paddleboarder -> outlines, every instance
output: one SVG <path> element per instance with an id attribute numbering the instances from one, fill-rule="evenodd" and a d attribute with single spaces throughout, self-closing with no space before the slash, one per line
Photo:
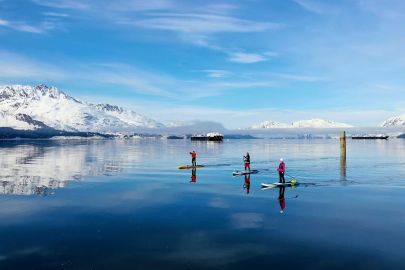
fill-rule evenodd
<path id="1" fill-rule="evenodd" d="M 197 153 L 193 150 L 194 151 L 190 152 L 190 154 L 192 158 L 192 166 L 195 166 L 193 167 L 197 166 L 196 161 Z"/>
<path id="2" fill-rule="evenodd" d="M 284 185 L 285 181 L 284 175 L 285 173 L 285 164 L 283 160 L 283 158 L 281 158 L 280 161 L 279 166 L 277 170 L 279 173 L 279 183 L 283 183 Z"/>
<path id="3" fill-rule="evenodd" d="M 244 169 L 246 172 L 247 168 L 249 172 L 250 170 L 250 156 L 248 151 L 246 154 L 247 155 L 243 157 L 244 161 Z"/>

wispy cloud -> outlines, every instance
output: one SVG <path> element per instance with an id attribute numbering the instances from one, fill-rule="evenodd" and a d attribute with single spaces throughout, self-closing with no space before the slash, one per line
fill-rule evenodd
<path id="1" fill-rule="evenodd" d="M 321 14 L 319 15 L 328 14 L 335 14 L 339 11 L 336 7 L 329 4 L 325 3 L 325 1 L 317 0 L 294 0 L 295 4 L 296 3 L 304 9 L 312 13 Z"/>
<path id="2" fill-rule="evenodd" d="M 130 1 L 109 1 L 107 5 L 108 9 L 110 10 L 126 12 L 131 11 L 156 11 L 171 10 L 177 8 L 178 8 L 178 6 L 176 2 L 172 0 L 150 0 L 146 1 L 142 0 L 132 0 Z"/>
<path id="3" fill-rule="evenodd" d="M 180 7 L 172 2 L 162 6 L 167 8 L 166 12 L 144 13 L 139 16 L 132 17 L 125 14 L 120 14 L 114 18 L 116 23 L 144 29 L 174 32 L 183 41 L 195 45 L 222 52 L 223 53 L 229 55 L 228 60 L 239 63 L 255 63 L 267 60 L 268 57 L 273 56 L 271 52 L 262 54 L 242 52 L 228 52 L 235 51 L 235 47 L 231 50 L 222 46 L 216 44 L 214 37 L 220 34 L 227 33 L 256 33 L 265 32 L 271 30 L 278 30 L 284 28 L 284 24 L 276 22 L 263 21 L 259 21 L 248 19 L 243 19 L 235 16 L 231 13 L 239 7 L 235 5 L 218 3 L 189 8 Z"/>
<path id="4" fill-rule="evenodd" d="M 275 86 L 275 82 L 263 79 L 228 80 L 226 76 L 230 73 L 223 70 L 208 70 L 204 71 L 210 76 L 219 79 L 214 81 L 198 80 L 184 80 L 170 75 L 157 72 L 149 72 L 135 67 L 122 64 L 107 64 L 100 65 L 88 65 L 78 70 L 76 77 L 96 83 L 100 83 L 130 88 L 135 92 L 169 98 L 173 100 L 196 100 L 202 98 L 222 95 L 224 93 L 241 89 L 269 89 Z M 90 75 L 81 75 L 79 74 L 92 74 Z"/>
<path id="5" fill-rule="evenodd" d="M 272 30 L 278 30 L 285 27 L 284 23 L 268 21 L 261 21 L 250 18 L 242 18 L 234 13 L 240 7 L 235 4 L 217 2 L 198 5 L 191 2 L 182 2 L 174 0 L 156 0 L 144 1 L 140 0 L 124 1 L 120 0 L 114 1 L 90 1 L 62 0 L 58 1 L 46 0 L 30 0 L 37 4 L 52 9 L 45 14 L 49 17 L 57 17 L 61 18 L 72 15 L 68 12 L 75 12 L 82 15 L 82 18 L 102 19 L 106 22 L 130 28 L 143 29 L 151 31 L 164 31 L 174 33 L 177 38 L 184 42 L 209 49 L 219 51 L 229 56 L 228 60 L 239 63 L 255 63 L 263 61 L 273 55 L 245 52 L 233 44 L 233 48 L 224 48 L 216 38 L 227 33 L 242 34 L 261 33 Z M 60 9 L 63 9 L 63 13 L 56 12 Z M 227 53 L 232 50 L 234 53 Z"/>
<path id="6" fill-rule="evenodd" d="M 120 20 L 117 22 L 144 28 L 162 30 L 172 31 L 180 33 L 209 34 L 224 32 L 260 32 L 272 29 L 279 29 L 283 26 L 277 23 L 263 22 L 257 22 L 249 20 L 240 19 L 228 16 L 209 14 L 188 13 L 184 14 L 176 13 L 156 13 L 149 15 L 149 18 L 137 20 L 138 19 L 130 19 Z"/>
<path id="7" fill-rule="evenodd" d="M 45 16 L 56 17 L 60 17 L 62 18 L 69 17 L 69 15 L 65 13 L 51 12 L 45 12 L 43 13 Z"/>
<path id="8" fill-rule="evenodd" d="M 327 81 L 328 79 L 324 77 L 307 75 L 299 74 L 281 73 L 269 73 L 269 75 L 272 75 L 280 78 L 294 81 L 309 82 L 316 82 Z"/>
<path id="9" fill-rule="evenodd" d="M 384 19 L 393 20 L 405 20 L 405 2 L 401 0 L 391 0 L 382 2 L 377 0 L 357 0 L 358 4 L 361 9 Z"/>
<path id="10" fill-rule="evenodd" d="M 205 11 L 213 13 L 222 14 L 228 14 L 240 8 L 236 5 L 228 3 L 216 3 L 214 4 L 210 4 L 206 6 Z"/>
<path id="11" fill-rule="evenodd" d="M 102 84 L 109 85 L 118 86 L 131 89 L 136 92 L 145 94 L 161 96 L 169 96 L 174 94 L 166 90 L 166 89 L 179 83 L 169 76 L 161 75 L 143 71 L 126 65 L 110 63 L 108 64 L 86 64 L 70 62 L 64 62 L 65 68 L 60 68 L 58 63 L 50 64 L 27 57 L 8 52 L 0 51 L 0 78 L 4 81 L 32 81 L 37 82 L 56 81 L 65 82 L 71 80 L 84 83 Z"/>
<path id="12" fill-rule="evenodd" d="M 5 79 L 10 79 L 14 80 L 23 79 L 30 79 L 42 81 L 53 79 L 61 79 L 65 76 L 63 71 L 59 68 L 53 65 L 48 64 L 26 57 L 17 54 L 4 51 L 0 51 L 0 78 Z"/>
<path id="13" fill-rule="evenodd" d="M 38 34 L 42 34 L 46 32 L 46 30 L 53 28 L 52 24 L 48 22 L 42 22 L 41 24 L 37 25 L 31 25 L 21 21 L 10 21 L 2 19 L 0 19 L 0 27 L 5 27 L 13 30 Z"/>
<path id="14" fill-rule="evenodd" d="M 2 71 L 0 74 L 0 79 L 28 80 L 39 82 L 59 80 L 57 81 L 66 82 L 73 80 L 86 85 L 105 85 L 120 87 L 137 93 L 174 99 L 175 100 L 189 100 L 198 99 L 204 97 L 217 96 L 229 91 L 241 89 L 262 88 L 270 88 L 274 86 L 274 82 L 262 79 L 244 79 L 243 81 L 233 80 L 227 80 L 223 77 L 231 73 L 225 70 L 203 70 L 210 76 L 219 79 L 218 81 L 192 80 L 184 80 L 164 73 L 153 71 L 149 71 L 130 65 L 119 63 L 82 63 L 63 61 L 64 68 L 60 68 L 58 63 L 49 64 L 33 59 L 16 54 L 0 51 L 0 68 Z"/>
<path id="15" fill-rule="evenodd" d="M 262 62 L 267 60 L 266 56 L 265 56 L 261 54 L 253 53 L 236 52 L 234 53 L 230 53 L 230 55 L 228 59 L 229 61 L 238 63 L 247 64 Z"/>
<path id="16" fill-rule="evenodd" d="M 248 52 L 242 51 L 244 52 L 238 51 L 226 51 L 225 49 L 221 49 L 221 51 L 228 54 L 228 60 L 232 62 L 244 64 L 249 64 L 261 62 L 269 60 L 271 58 L 276 57 L 279 55 L 278 53 L 273 51 L 269 51 L 261 53 L 256 53 Z"/>
<path id="17" fill-rule="evenodd" d="M 0 19 L 0 26 L 8 26 L 9 24 L 9 22 L 5 20 Z"/>
<path id="18" fill-rule="evenodd" d="M 213 69 L 210 69 L 206 70 L 202 70 L 203 72 L 207 74 L 208 77 L 215 78 L 219 78 L 228 77 L 231 73 L 232 72 L 225 70 Z"/>
<path id="19" fill-rule="evenodd" d="M 30 0 L 33 2 L 39 5 L 55 8 L 62 9 L 82 10 L 88 9 L 90 6 L 82 1 L 68 0 L 60 0 L 56 1 L 50 0 Z"/>
<path id="20" fill-rule="evenodd" d="M 103 64 L 98 64 L 82 66 L 81 68 L 89 71 L 84 73 L 89 75 L 78 75 L 84 79 L 92 81 L 97 81 L 106 84 L 130 88 L 134 91 L 145 94 L 166 97 L 175 97 L 177 92 L 177 87 L 181 82 L 170 76 L 146 71 L 130 66 L 124 64 L 110 63 Z"/>

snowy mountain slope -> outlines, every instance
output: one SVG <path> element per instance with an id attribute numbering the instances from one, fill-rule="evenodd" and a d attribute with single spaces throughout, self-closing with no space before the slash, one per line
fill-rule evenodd
<path id="1" fill-rule="evenodd" d="M 130 110 L 126 110 L 120 107 L 107 104 L 92 104 L 80 101 L 53 87 L 49 87 L 45 85 L 31 86 L 12 85 L 8 86 L 0 86 L 0 111 L 7 115 L 15 115 L 24 114 L 53 128 L 61 130 L 74 131 L 110 132 L 133 129 L 139 127 L 156 128 L 164 125 Z M 7 121 L 0 122 L 1 125 L 6 124 L 25 129 L 26 125 L 19 123 L 10 122 L 7 117 Z"/>
<path id="2" fill-rule="evenodd" d="M 327 120 L 319 119 L 312 119 L 310 120 L 303 120 L 294 122 L 290 124 L 281 123 L 273 121 L 266 121 L 256 125 L 254 125 L 249 129 L 262 129 L 283 128 L 349 128 L 354 126 L 352 126 L 344 123 L 340 123 Z"/>
<path id="3" fill-rule="evenodd" d="M 347 128 L 354 127 L 351 125 L 332 121 L 320 119 L 313 119 L 309 120 L 303 120 L 292 123 L 292 127 L 295 128 Z"/>
<path id="4" fill-rule="evenodd" d="M 265 121 L 263 122 L 252 126 L 251 129 L 263 129 L 280 128 L 290 128 L 291 126 L 287 124 L 274 121 Z"/>
<path id="5" fill-rule="evenodd" d="M 15 115 L 9 114 L 4 112 L 0 112 L 0 127 L 10 127 L 15 129 L 30 130 L 35 130 L 41 128 L 49 128 L 48 126 L 43 123 L 43 122 L 32 119 L 29 115 L 19 113 Z"/>
<path id="6" fill-rule="evenodd" d="M 382 127 L 401 127 L 405 126 L 405 113 L 404 115 L 396 116 L 398 117 L 393 117 L 388 119 L 382 123 Z"/>

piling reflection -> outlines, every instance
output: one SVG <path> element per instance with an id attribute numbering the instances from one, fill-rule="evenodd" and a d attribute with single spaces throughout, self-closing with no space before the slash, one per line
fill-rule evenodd
<path id="1" fill-rule="evenodd" d="M 341 156 L 340 161 L 340 177 L 341 181 L 345 181 L 347 180 L 346 175 L 346 170 L 347 166 L 346 162 L 346 158 L 345 156 Z"/>

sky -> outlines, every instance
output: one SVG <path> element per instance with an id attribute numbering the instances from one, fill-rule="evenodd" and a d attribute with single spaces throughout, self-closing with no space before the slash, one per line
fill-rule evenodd
<path id="1" fill-rule="evenodd" d="M 228 128 L 246 127 L 267 120 L 287 122 L 313 118 L 321 118 L 361 126 L 376 126 L 390 117 L 405 113 L 405 0 L 246 0 L 242 1 L 178 0 L 0 0 L 0 84 L 45 84 L 54 86 L 77 98 L 91 102 L 106 102 L 129 108 L 163 123 L 199 120 L 218 121 Z"/>

